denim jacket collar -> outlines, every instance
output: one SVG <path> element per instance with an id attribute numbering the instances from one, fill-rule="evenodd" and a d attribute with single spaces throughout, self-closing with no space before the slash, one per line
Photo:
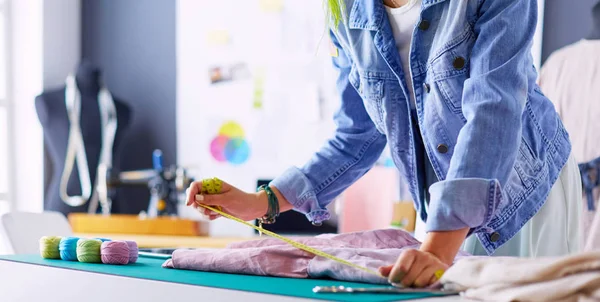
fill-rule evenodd
<path id="1" fill-rule="evenodd" d="M 380 27 L 385 13 L 384 8 L 382 1 L 366 0 L 359 0 L 355 1 L 350 12 L 348 24 L 349 28 L 355 29 L 378 30 Z"/>
<path id="2" fill-rule="evenodd" d="M 350 12 L 348 27 L 354 29 L 377 30 L 381 28 L 383 18 L 385 17 L 385 12 L 383 2 L 383 0 L 356 0 L 354 3 Z M 422 0 L 422 9 L 425 9 L 433 5 L 447 1 L 448 0 Z"/>

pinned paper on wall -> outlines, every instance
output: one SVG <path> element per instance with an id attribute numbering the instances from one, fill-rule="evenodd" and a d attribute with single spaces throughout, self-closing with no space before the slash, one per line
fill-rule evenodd
<path id="1" fill-rule="evenodd" d="M 214 65 L 210 66 L 208 71 L 210 83 L 212 84 L 240 80 L 244 80 L 250 77 L 250 73 L 249 68 L 245 62 L 237 62 L 232 64 L 224 64 Z"/>
<path id="2" fill-rule="evenodd" d="M 227 30 L 219 29 L 215 29 L 209 31 L 206 38 L 209 45 L 225 45 L 230 43 L 230 35 L 228 31 Z"/>
<path id="3" fill-rule="evenodd" d="M 224 163 L 228 163 L 234 165 L 239 165 L 245 163 L 248 159 L 250 155 L 250 148 L 249 144 L 245 138 L 245 134 L 243 128 L 239 123 L 232 121 L 228 121 L 222 125 L 216 137 L 214 137 L 210 144 L 210 150 L 211 154 L 216 161 Z"/>
<path id="4" fill-rule="evenodd" d="M 260 9 L 264 12 L 271 12 L 269 13 L 277 12 L 281 12 L 283 9 L 283 4 L 284 6 L 283 0 L 259 0 Z"/>
<path id="5" fill-rule="evenodd" d="M 259 69 L 256 74 L 254 81 L 253 103 L 253 108 L 258 109 L 264 108 L 263 107 L 264 91 L 264 85 L 265 73 L 263 69 Z"/>

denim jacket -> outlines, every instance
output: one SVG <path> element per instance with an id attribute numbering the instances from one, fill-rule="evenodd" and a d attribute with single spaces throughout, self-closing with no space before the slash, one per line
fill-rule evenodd
<path id="1" fill-rule="evenodd" d="M 345 0 L 344 20 L 331 33 L 331 40 L 338 49 L 338 56 L 333 58 L 333 64 L 339 71 L 337 86 L 341 96 L 341 106 L 335 116 L 337 132 L 304 166 L 290 168 L 272 182 L 298 211 L 305 213 L 310 221 L 317 224 L 330 217 L 325 206 L 372 167 L 387 144 L 392 152 L 394 163 L 408 183 L 417 211 L 426 224 L 427 232 L 470 228 L 469 234 L 476 234 L 489 255 L 519 231 L 522 226 L 541 208 L 570 154 L 571 146 L 568 135 L 551 103 L 542 93 L 536 83 L 537 73 L 533 65 L 531 48 L 537 21 L 537 0 L 423 0 L 420 19 L 414 30 L 410 55 L 410 70 L 403 69 L 382 0 Z M 412 118 L 405 73 L 410 72 L 413 82 L 416 117 Z M 425 173 L 428 164 L 435 173 L 436 182 L 428 182 Z M 428 207 L 425 211 L 425 192 L 429 190 Z"/>

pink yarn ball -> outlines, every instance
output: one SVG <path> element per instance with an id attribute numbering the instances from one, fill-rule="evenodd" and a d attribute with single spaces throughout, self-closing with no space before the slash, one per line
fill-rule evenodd
<path id="1" fill-rule="evenodd" d="M 129 248 L 129 263 L 135 263 L 137 260 L 139 251 L 137 243 L 134 241 L 126 241 L 127 244 Z"/>
<path id="2" fill-rule="evenodd" d="M 123 265 L 128 264 L 129 260 L 129 253 L 130 253 L 128 244 L 124 241 L 107 241 L 102 243 L 101 248 L 101 259 L 103 263 L 108 264 L 112 264 Z"/>

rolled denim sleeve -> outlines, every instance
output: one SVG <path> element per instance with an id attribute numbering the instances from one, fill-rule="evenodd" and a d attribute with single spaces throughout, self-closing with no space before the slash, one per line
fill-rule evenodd
<path id="1" fill-rule="evenodd" d="M 271 185 L 277 188 L 286 199 L 293 205 L 295 210 L 305 214 L 312 223 L 319 223 L 330 218 L 330 214 L 326 209 L 327 205 L 344 190 L 370 170 L 381 154 L 387 142 L 386 137 L 376 129 L 375 125 L 367 113 L 360 95 L 350 83 L 348 77 L 351 66 L 350 59 L 341 47 L 334 34 L 330 32 L 331 40 L 338 50 L 338 56 L 333 58 L 333 64 L 339 73 L 336 81 L 336 85 L 341 97 L 341 104 L 334 117 L 336 128 L 334 136 L 303 166 L 290 168 L 281 175 L 272 181 Z"/>
<path id="2" fill-rule="evenodd" d="M 472 50 L 470 62 L 470 78 L 465 81 L 462 98 L 462 108 L 466 123 L 459 134 L 446 178 L 430 187 L 431 196 L 426 231 L 445 231 L 469 228 L 476 232 L 491 220 L 502 199 L 501 185 L 506 183 L 516 160 L 521 138 L 521 119 L 527 97 L 530 80 L 527 75 L 532 67 L 531 48 L 537 22 L 537 0 L 482 0 L 479 17 L 474 26 L 477 39 Z"/>

